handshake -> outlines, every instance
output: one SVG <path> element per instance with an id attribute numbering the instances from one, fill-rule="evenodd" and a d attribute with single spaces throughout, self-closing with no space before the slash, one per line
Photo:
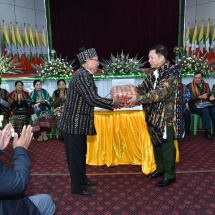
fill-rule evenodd
<path id="1" fill-rule="evenodd" d="M 135 86 L 131 85 L 122 85 L 120 86 L 116 86 L 112 87 L 110 92 L 111 96 L 112 99 L 113 97 L 113 107 L 116 109 L 124 107 L 127 108 L 133 107 L 137 105 L 137 94 L 138 94 L 136 90 Z"/>

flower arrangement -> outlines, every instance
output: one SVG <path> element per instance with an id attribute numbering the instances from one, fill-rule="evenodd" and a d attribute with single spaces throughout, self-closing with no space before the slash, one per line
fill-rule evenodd
<path id="1" fill-rule="evenodd" d="M 104 61 L 99 63 L 103 66 L 103 71 L 105 75 L 123 75 L 136 74 L 141 72 L 143 65 L 147 62 L 143 63 L 142 60 L 142 58 L 138 60 L 137 55 L 133 58 L 130 58 L 128 53 L 126 56 L 125 56 L 122 50 L 121 54 L 118 54 L 118 52 L 116 58 L 112 53 L 110 59 L 111 60 L 102 60 Z"/>
<path id="2" fill-rule="evenodd" d="M 73 68 L 73 66 L 74 60 L 70 62 L 65 61 L 64 59 L 58 58 L 53 59 L 49 61 L 44 61 L 42 65 L 38 66 L 34 65 L 32 65 L 33 68 L 37 70 L 38 75 L 36 78 L 40 79 L 43 83 L 46 79 L 52 78 L 55 80 L 59 78 L 63 78 L 67 80 L 70 79 L 71 79 L 74 66 Z"/>
<path id="3" fill-rule="evenodd" d="M 20 72 L 21 72 L 19 69 L 19 66 L 21 70 L 21 67 L 20 65 L 14 57 L 12 60 L 12 58 L 1 55 L 0 56 L 0 76 L 1 78 L 2 74 L 14 74 Z"/>
<path id="4" fill-rule="evenodd" d="M 194 55 L 195 56 L 185 57 L 184 57 L 178 60 L 179 65 L 180 63 L 180 68 L 181 74 L 187 75 L 188 74 L 194 74 L 196 72 L 200 71 L 206 76 L 207 76 L 211 73 L 213 69 L 213 65 L 204 58 L 199 58 Z"/>
<path id="5" fill-rule="evenodd" d="M 186 49 L 182 48 L 184 47 L 179 47 L 175 46 L 173 50 L 174 54 L 180 58 L 184 57 L 186 54 Z"/>
<path id="6" fill-rule="evenodd" d="M 193 52 L 189 51 L 182 47 L 178 48 L 177 46 L 175 47 L 174 47 L 173 51 L 176 56 L 176 60 L 175 63 L 179 65 L 180 65 L 180 69 L 181 73 L 182 74 L 186 76 L 188 74 L 193 74 L 200 71 L 207 77 L 212 71 L 213 73 L 213 68 L 215 68 L 215 61 L 213 60 L 211 61 L 207 60 L 207 53 L 202 57 L 197 56 L 199 55 L 194 55 Z"/>

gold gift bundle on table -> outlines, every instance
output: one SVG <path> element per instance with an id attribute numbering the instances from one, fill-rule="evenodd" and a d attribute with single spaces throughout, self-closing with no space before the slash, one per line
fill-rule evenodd
<path id="1" fill-rule="evenodd" d="M 110 91 L 111 97 L 112 98 L 118 96 L 120 101 L 121 100 L 124 104 L 124 107 L 128 107 L 127 102 L 132 96 L 133 95 L 137 95 L 137 91 L 135 87 L 136 86 L 129 84 L 131 85 L 119 85 L 112 87 Z"/>

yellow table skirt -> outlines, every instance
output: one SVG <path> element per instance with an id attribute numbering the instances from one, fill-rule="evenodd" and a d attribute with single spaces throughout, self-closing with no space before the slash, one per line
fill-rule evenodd
<path id="1" fill-rule="evenodd" d="M 88 136 L 87 164 L 92 165 L 96 165 L 100 166 L 103 165 L 112 166 L 121 164 L 142 165 L 142 171 L 144 174 L 148 174 L 152 172 L 156 169 L 156 166 L 154 158 L 153 148 L 148 131 L 145 120 L 145 115 L 144 111 L 140 110 L 134 111 L 126 110 L 124 111 L 95 111 L 95 124 L 97 132 L 97 136 Z M 180 161 L 179 160 L 179 156 L 178 143 L 179 142 L 175 141 L 176 153 L 176 162 Z"/>

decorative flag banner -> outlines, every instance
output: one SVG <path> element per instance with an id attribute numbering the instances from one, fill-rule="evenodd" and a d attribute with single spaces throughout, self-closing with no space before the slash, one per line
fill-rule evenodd
<path id="1" fill-rule="evenodd" d="M 7 31 L 6 27 L 4 23 L 4 20 L 2 26 L 3 36 L 4 52 L 3 51 L 4 56 L 6 56 L 10 58 L 12 58 L 12 53 L 11 46 Z"/>
<path id="2" fill-rule="evenodd" d="M 39 36 L 37 26 L 35 26 L 35 45 L 37 56 L 37 63 L 35 64 L 39 65 L 43 62 L 41 62 L 42 54 L 41 45 Z"/>
<path id="3" fill-rule="evenodd" d="M 27 71 L 30 72 L 32 70 L 31 63 L 31 55 L 30 48 L 29 37 L 27 31 L 26 25 L 24 22 L 24 46 L 25 62 Z"/>
<path id="4" fill-rule="evenodd" d="M 15 34 L 13 24 L 12 26 L 12 22 L 10 26 L 11 26 L 11 46 L 13 57 L 14 58 L 17 60 L 18 60 L 18 56 L 17 47 Z"/>
<path id="5" fill-rule="evenodd" d="M 200 32 L 199 35 L 199 40 L 198 38 L 199 42 L 199 51 L 200 51 L 199 55 L 201 58 L 204 54 L 205 50 L 205 45 L 204 30 L 204 21 L 203 19 L 201 26 Z"/>
<path id="6" fill-rule="evenodd" d="M 44 29 L 44 25 L 42 28 L 42 50 L 43 60 L 44 58 L 47 62 L 48 60 L 48 52 L 46 42 L 46 37 Z"/>
<path id="7" fill-rule="evenodd" d="M 205 49 L 209 54 L 210 50 L 210 42 L 211 38 L 210 31 L 210 20 L 209 18 L 206 31 L 205 42 Z"/>
<path id="8" fill-rule="evenodd" d="M 192 42 L 192 51 L 193 55 L 198 55 L 199 49 L 198 33 L 198 30 L 197 21 L 196 23 L 193 35 Z"/>
<path id="9" fill-rule="evenodd" d="M 23 43 L 22 41 L 18 27 L 18 24 L 16 24 L 16 39 L 17 49 L 19 61 L 23 70 L 26 70 L 25 60 L 24 49 Z"/>
<path id="10" fill-rule="evenodd" d="M 29 37 L 31 54 L 32 63 L 36 65 L 37 65 L 37 55 L 36 50 L 35 43 L 33 35 L 30 24 L 29 25 Z"/>
<path id="11" fill-rule="evenodd" d="M 191 46 L 192 48 L 191 42 L 190 27 L 188 22 L 188 24 L 186 34 L 186 45 L 185 43 L 186 47 L 186 51 L 189 53 L 191 53 Z"/>

